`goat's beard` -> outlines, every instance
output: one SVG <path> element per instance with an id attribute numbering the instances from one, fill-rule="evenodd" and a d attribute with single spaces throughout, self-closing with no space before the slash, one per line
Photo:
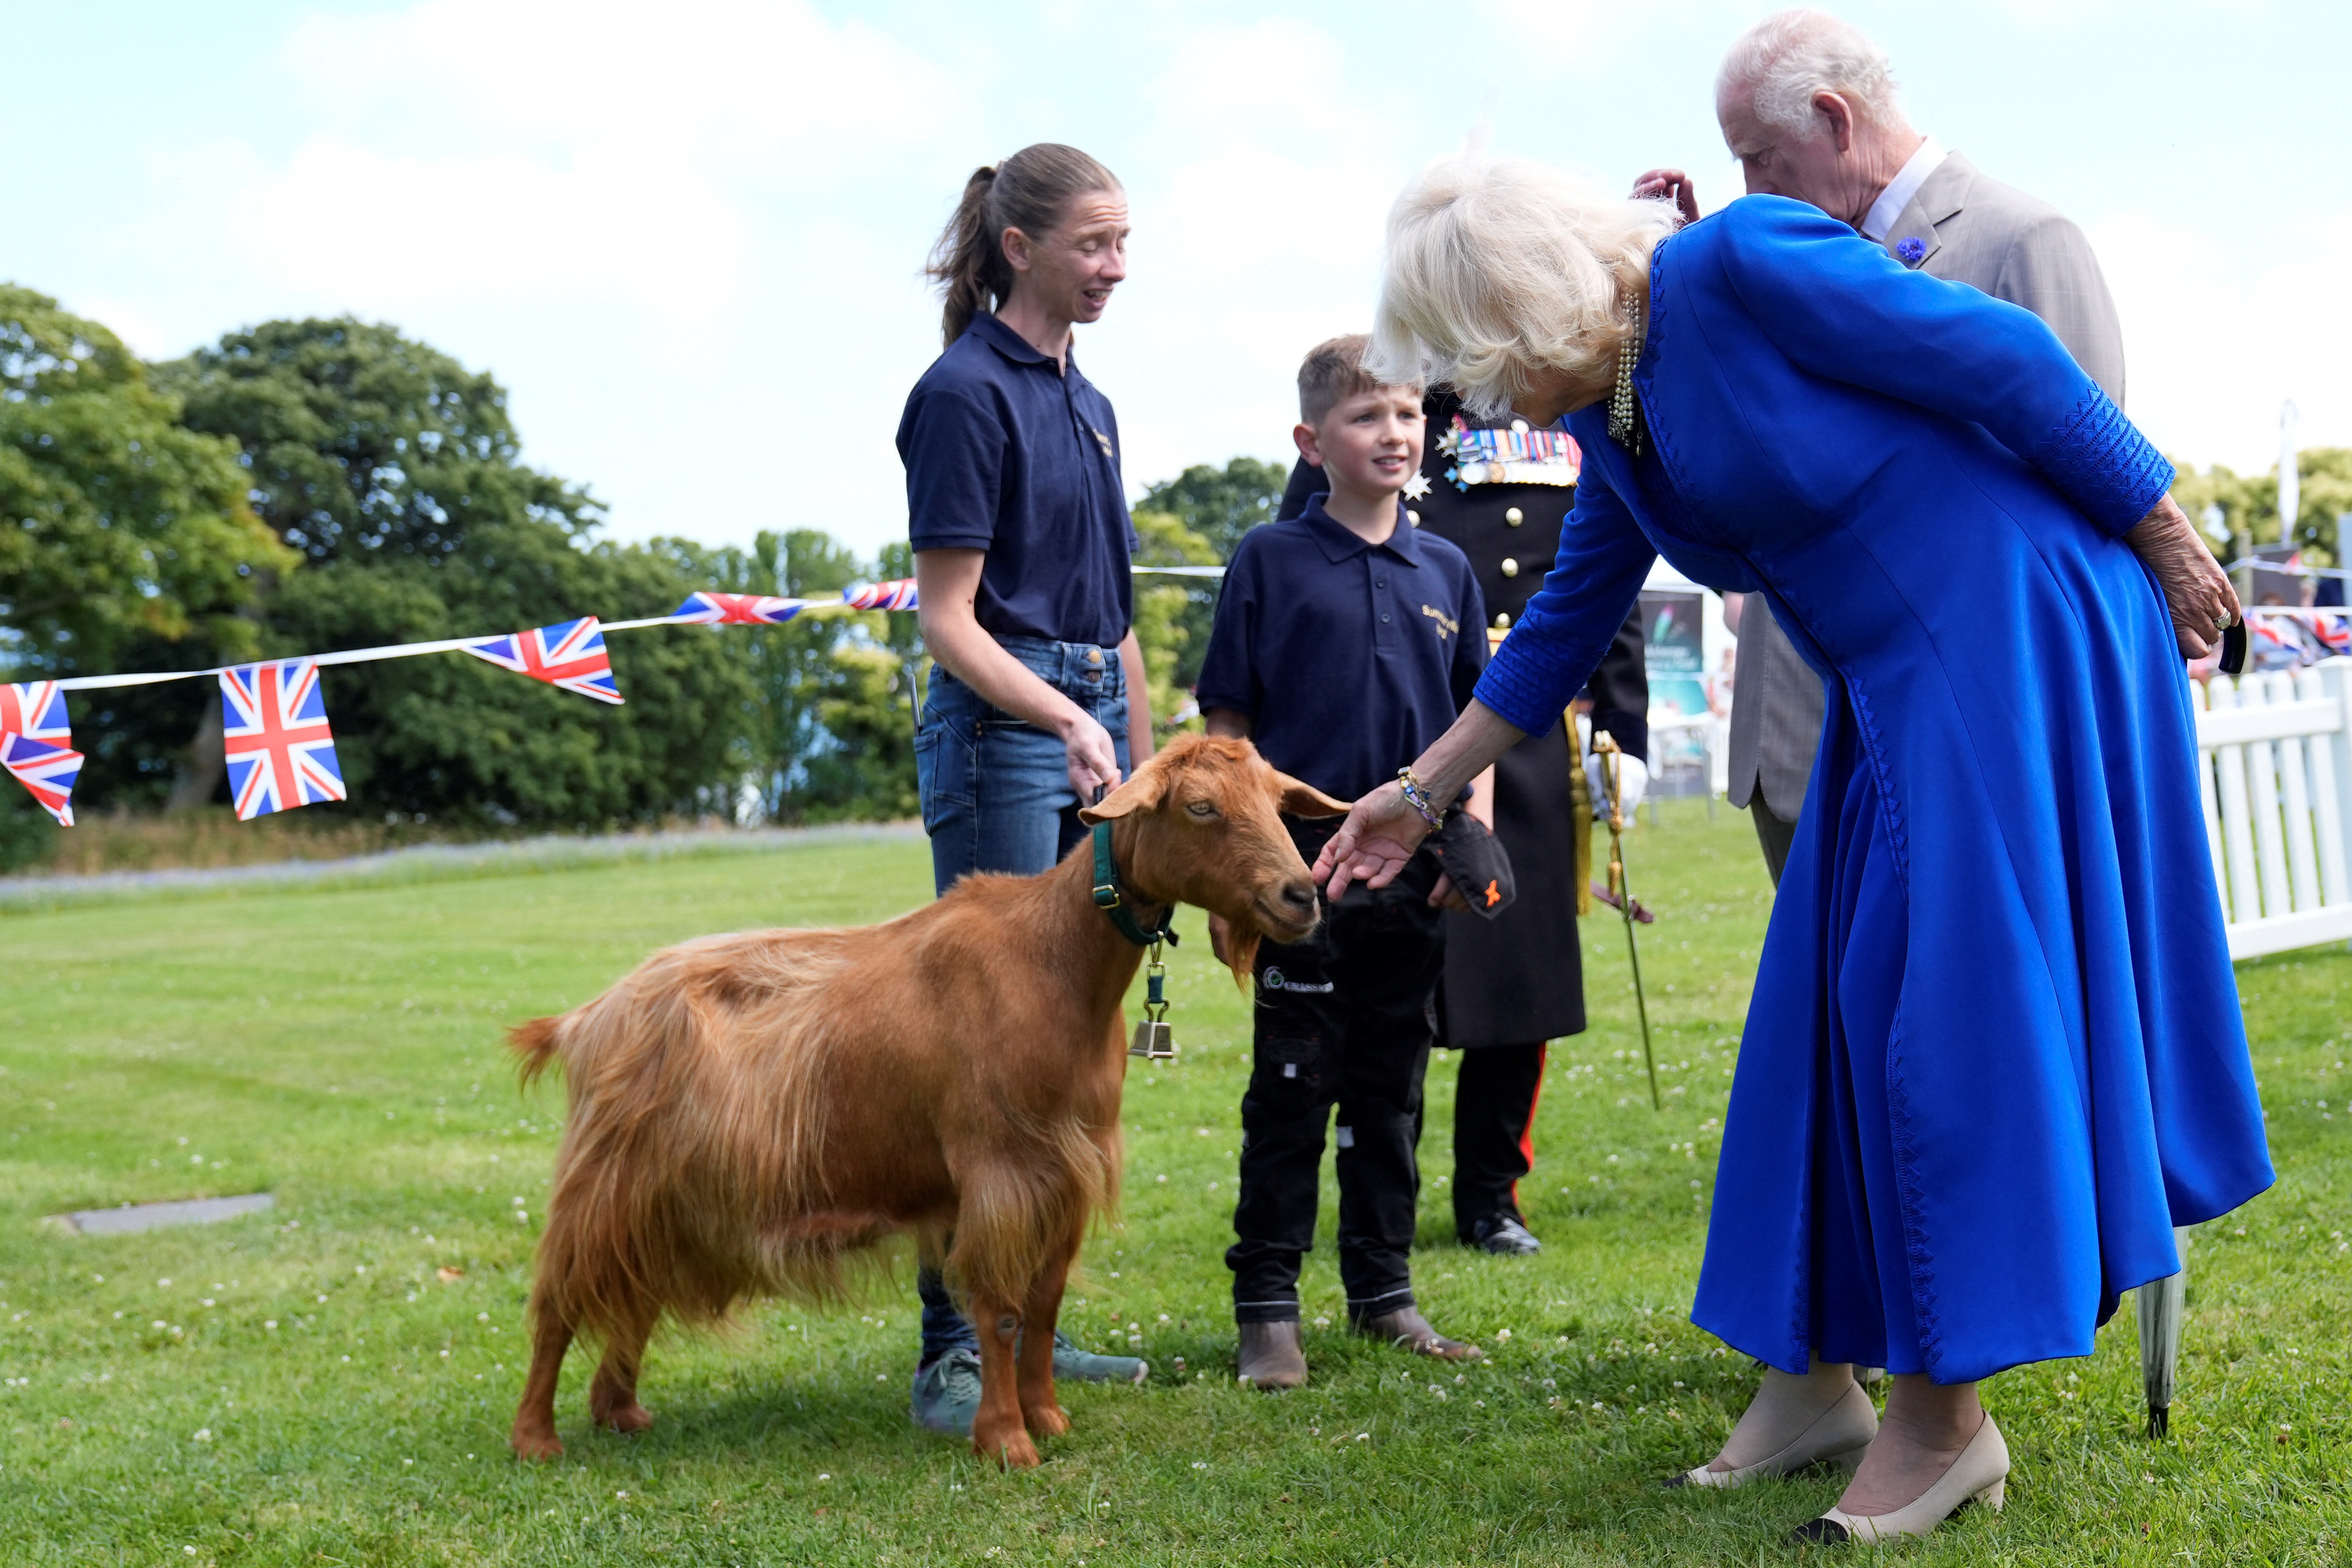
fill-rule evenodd
<path id="1" fill-rule="evenodd" d="M 1251 987 L 1255 958 L 1264 935 L 1254 922 L 1237 921 L 1229 926 L 1226 946 L 1226 955 L 1238 989 L 1246 994 Z"/>

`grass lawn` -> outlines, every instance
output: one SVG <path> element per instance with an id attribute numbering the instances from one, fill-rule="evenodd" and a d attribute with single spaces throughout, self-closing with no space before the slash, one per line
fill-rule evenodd
<path id="1" fill-rule="evenodd" d="M 1746 820 L 1682 803 L 1631 847 L 1639 887 L 1662 915 L 1643 935 L 1667 1109 L 1648 1108 L 1619 927 L 1585 922 L 1595 1027 L 1552 1054 L 1527 1208 L 1546 1249 L 1534 1260 L 1496 1260 L 1454 1247 L 1445 1192 L 1454 1062 L 1432 1066 L 1419 1287 L 1431 1318 L 1493 1358 L 1456 1376 L 1343 1336 L 1327 1177 L 1324 1243 L 1307 1275 L 1311 1386 L 1280 1398 L 1235 1388 L 1225 1268 L 1248 1013 L 1196 935 L 1173 961 L 1180 1063 L 1131 1076 L 1127 1213 L 1092 1242 L 1065 1324 L 1095 1349 L 1139 1341 L 1155 1371 L 1146 1389 L 1065 1386 L 1075 1426 L 1034 1472 L 1004 1476 L 906 1420 L 916 1311 L 907 1275 L 847 1313 L 760 1303 L 727 1339 L 656 1338 L 642 1389 L 657 1425 L 634 1440 L 591 1432 L 583 1407 L 591 1359 L 575 1352 L 558 1412 L 569 1455 L 547 1467 L 517 1464 L 503 1444 L 520 1386 L 527 1273 L 563 1107 L 556 1086 L 518 1099 L 499 1027 L 584 999 L 661 942 L 748 924 L 871 921 L 924 899 L 930 873 L 919 839 L 815 843 L 759 853 L 377 885 L 129 899 L 0 919 L 0 1560 L 11 1563 L 1754 1563 L 1794 1559 L 1780 1534 L 1834 1499 L 1834 1481 L 1802 1479 L 1725 1494 L 1658 1491 L 1658 1478 L 1707 1457 L 1749 1394 L 1752 1367 L 1688 1324 L 1724 1100 L 1769 895 Z M 2199 1235 L 2173 1438 L 2146 1442 L 2128 1306 L 2087 1361 L 2020 1370 L 1987 1386 L 2017 1461 L 2004 1516 L 1969 1515 L 1907 1555 L 1934 1563 L 2342 1563 L 2352 1548 L 2346 1473 L 2352 1274 L 2346 952 L 2326 950 L 2247 965 L 2241 974 L 2283 1181 L 2270 1195 Z M 216 1226 L 120 1237 L 70 1237 L 40 1223 L 62 1209 L 259 1190 L 278 1194 L 276 1213 Z"/>

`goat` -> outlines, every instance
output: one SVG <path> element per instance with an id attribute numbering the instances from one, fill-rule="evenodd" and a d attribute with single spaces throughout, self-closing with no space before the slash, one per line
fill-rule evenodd
<path id="1" fill-rule="evenodd" d="M 596 1425 L 631 1433 L 651 1425 L 635 1392 L 646 1341 L 664 1310 L 689 1326 L 722 1322 L 740 1298 L 772 1293 L 826 1302 L 845 1293 L 845 1264 L 894 1233 L 912 1232 L 923 1258 L 940 1264 L 981 1331 L 982 1394 L 971 1432 L 974 1452 L 1013 1468 L 1039 1463 L 1034 1441 L 1068 1429 L 1051 1377 L 1054 1331 L 1066 1277 L 1092 1217 L 1115 1206 L 1121 1158 L 1119 1105 L 1127 1058 L 1121 1007 L 1142 952 L 1096 903 L 1092 847 L 1082 841 L 1056 868 L 1033 877 L 971 875 L 929 906 L 882 925 L 840 930 L 771 930 L 702 938 L 657 952 L 592 1003 L 509 1031 L 526 1084 L 560 1058 L 571 1100 L 530 1300 L 534 1352 L 510 1441 L 526 1458 L 561 1455 L 552 1406 L 562 1360 L 575 1334 L 604 1342 L 588 1403 Z M 1300 941 L 1320 919 L 1315 886 L 1277 815 L 1339 816 L 1348 805 L 1273 770 L 1245 742 L 1181 737 L 1081 818 L 1107 825 L 1127 909 L 1150 931 L 1180 901 L 1205 908 L 1234 924 L 1227 959 L 1244 984 L 1259 939 Z"/>

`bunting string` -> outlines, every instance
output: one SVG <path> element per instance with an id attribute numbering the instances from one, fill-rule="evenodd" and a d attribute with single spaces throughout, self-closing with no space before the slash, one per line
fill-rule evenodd
<path id="1" fill-rule="evenodd" d="M 66 694 L 215 677 L 222 693 L 225 747 L 231 791 L 239 820 L 347 797 L 318 674 L 320 668 L 457 651 L 611 706 L 623 704 L 604 640 L 606 634 L 669 626 L 779 626 L 804 615 L 919 609 L 918 584 L 911 578 L 854 585 L 829 598 L 803 598 L 698 591 L 668 615 L 605 623 L 592 616 L 511 634 L 436 639 L 206 668 L 74 677 L 22 684 L 0 684 L 0 763 L 62 826 L 74 826 L 70 795 L 85 757 L 72 749 Z M 1136 574 L 1221 578 L 1222 566 L 1134 567 Z"/>

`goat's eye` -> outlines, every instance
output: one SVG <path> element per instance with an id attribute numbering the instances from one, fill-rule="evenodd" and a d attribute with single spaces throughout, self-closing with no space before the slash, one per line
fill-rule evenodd
<path id="1" fill-rule="evenodd" d="M 1190 815 L 1198 819 L 1206 820 L 1215 817 L 1218 814 L 1215 806 L 1207 801 L 1196 801 L 1188 804 L 1186 808 Z"/>

